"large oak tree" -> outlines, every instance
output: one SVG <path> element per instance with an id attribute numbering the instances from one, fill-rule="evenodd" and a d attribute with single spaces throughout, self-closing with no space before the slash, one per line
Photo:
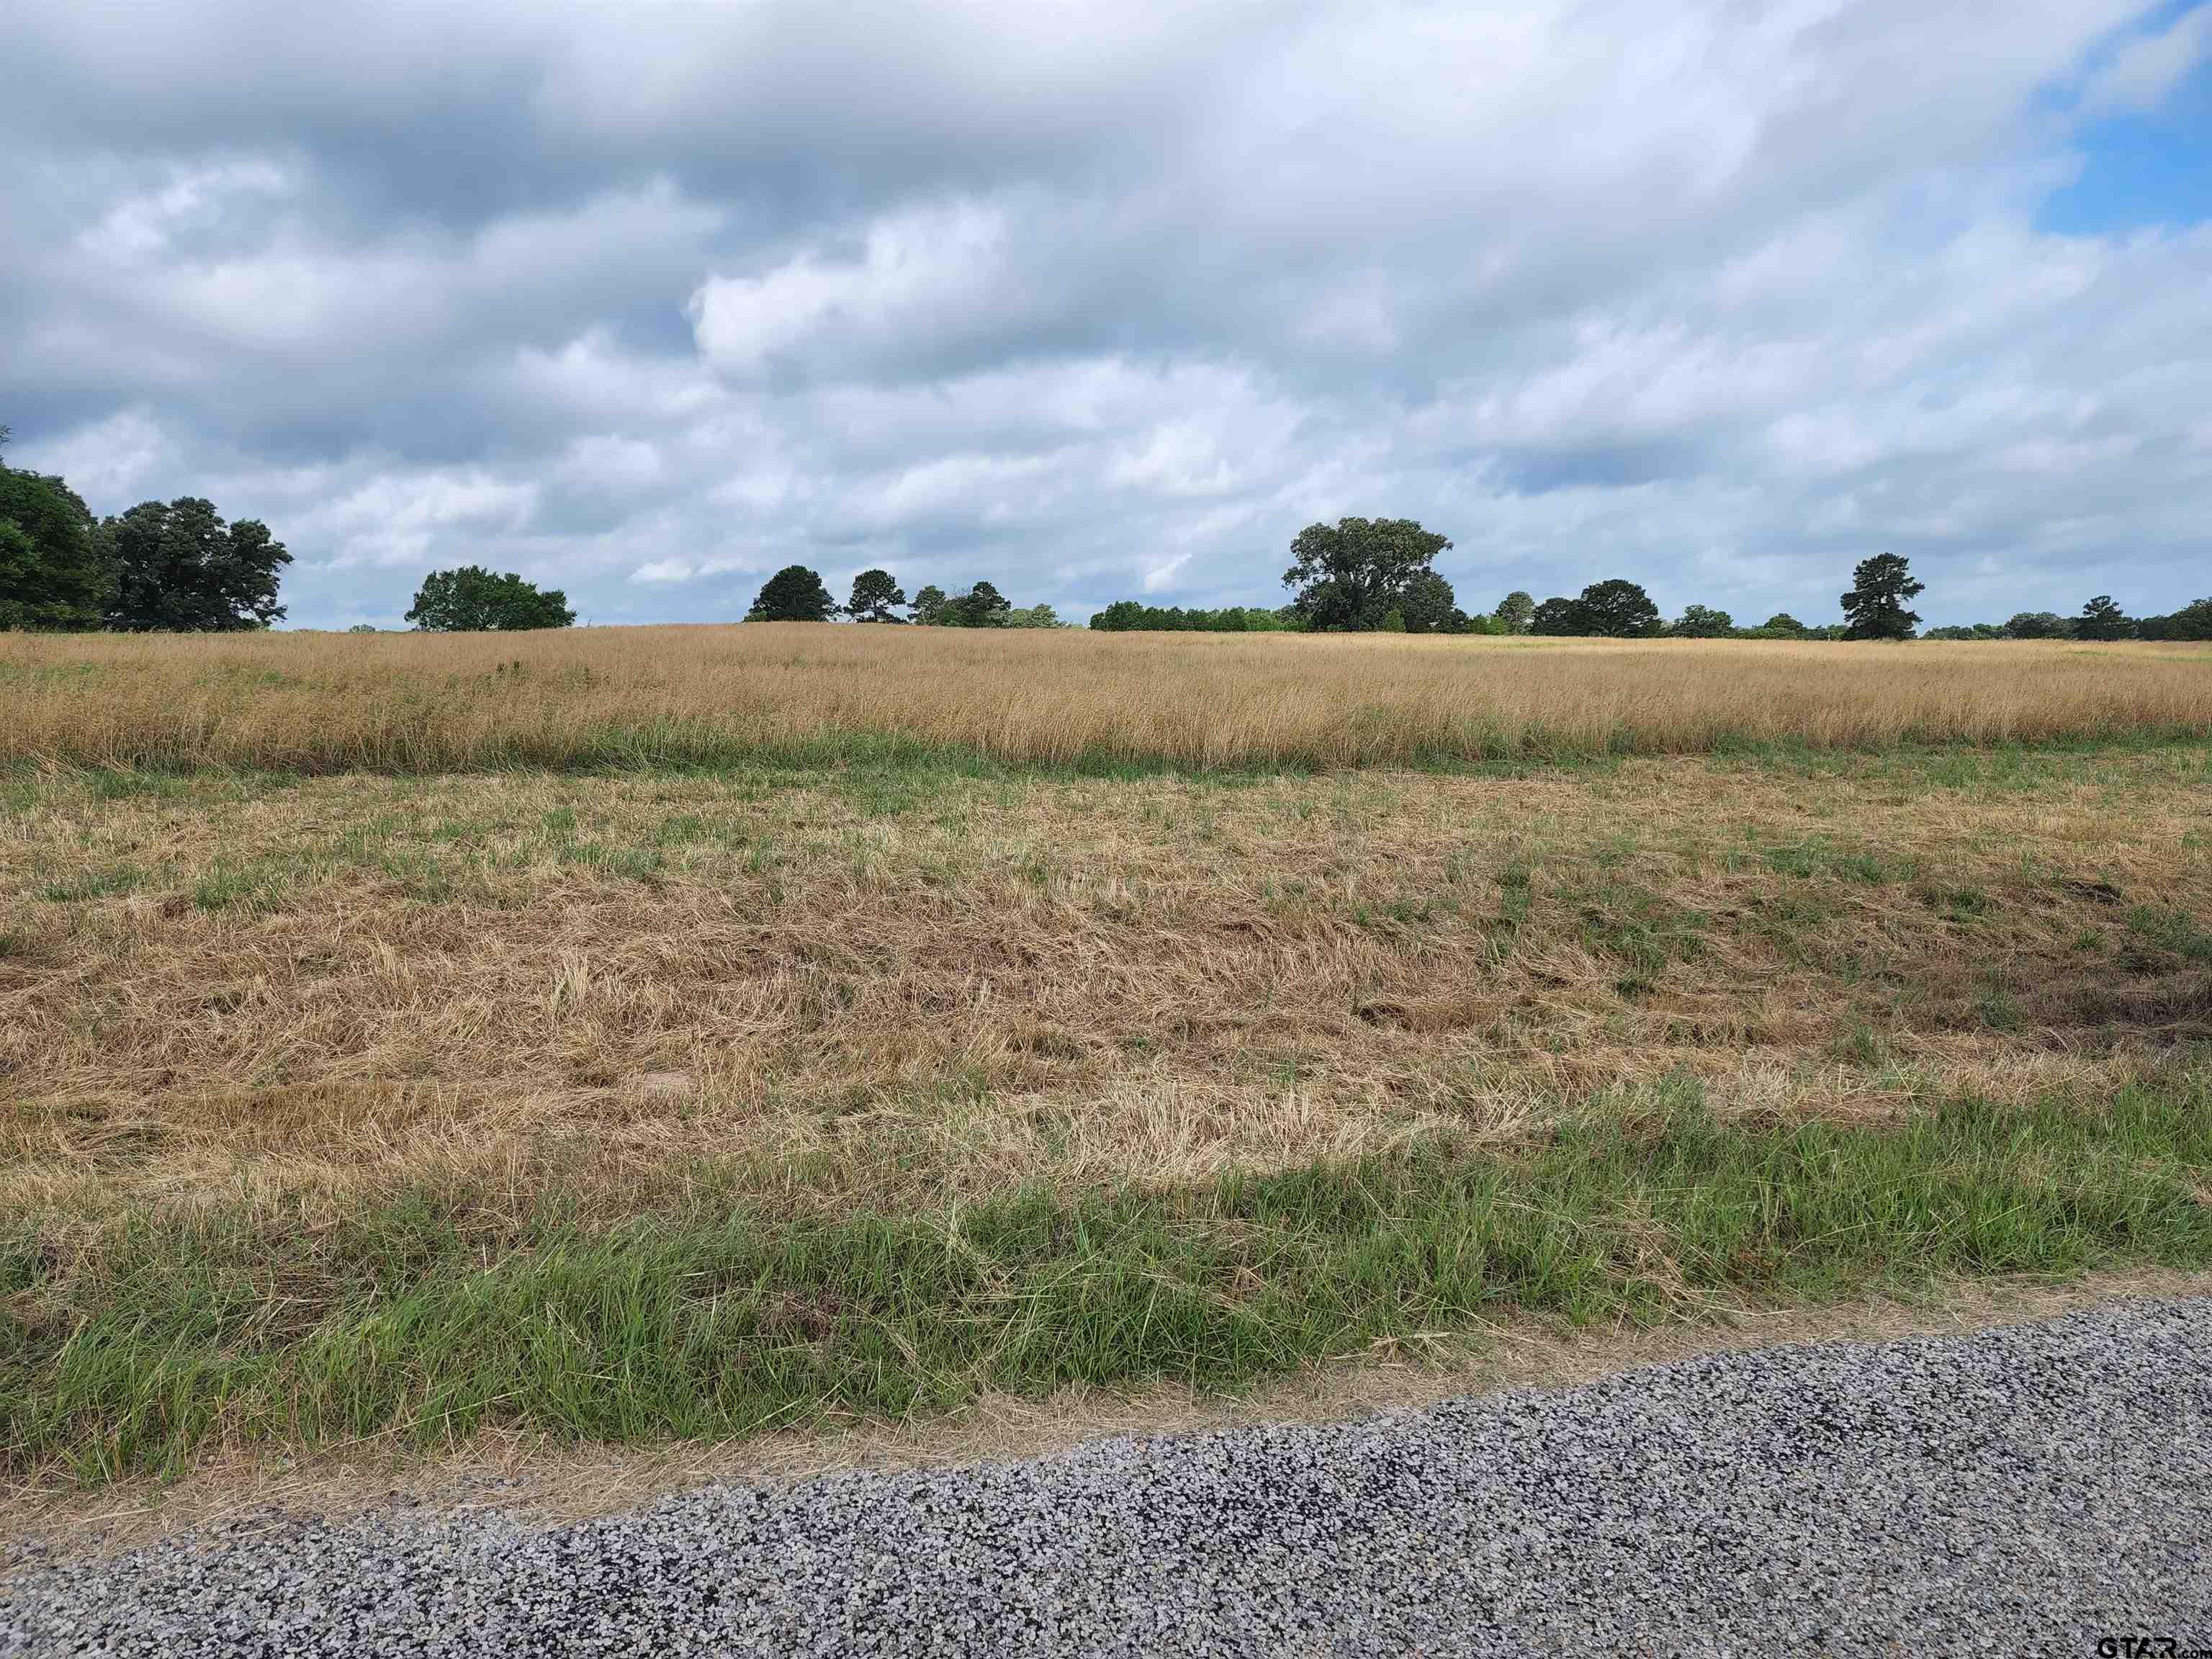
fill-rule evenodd
<path id="1" fill-rule="evenodd" d="M 112 586 L 105 607 L 108 627 L 123 631 L 233 631 L 264 628 L 286 615 L 276 598 L 280 569 L 292 562 L 289 552 L 258 520 L 227 523 L 205 498 L 181 497 L 171 502 L 146 501 L 101 523 L 98 538 L 112 574 Z"/>
<path id="2" fill-rule="evenodd" d="M 746 622 L 772 621 L 826 622 L 836 617 L 837 607 L 817 571 L 795 563 L 779 570 L 767 580 L 748 611 Z"/>
<path id="3" fill-rule="evenodd" d="M 426 577 L 404 618 L 421 630 L 441 632 L 514 631 L 568 627 L 576 620 L 561 589 L 541 590 L 514 573 L 496 574 L 472 564 L 451 570 L 433 572 Z"/>
<path id="4" fill-rule="evenodd" d="M 1426 531 L 1413 520 L 1345 518 L 1334 526 L 1316 523 L 1300 532 L 1291 545 L 1292 562 L 1282 580 L 1296 592 L 1291 606 L 1308 629 L 1316 631 L 1369 631 L 1382 628 L 1394 611 L 1408 631 L 1440 631 L 1449 627 L 1453 609 L 1450 587 L 1431 568 L 1436 556 L 1453 545 L 1447 537 Z"/>

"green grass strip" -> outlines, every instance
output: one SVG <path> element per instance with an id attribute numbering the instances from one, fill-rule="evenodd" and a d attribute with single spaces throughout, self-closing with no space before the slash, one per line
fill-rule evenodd
<path id="1" fill-rule="evenodd" d="M 1650 1321 L 1696 1315 L 1716 1301 L 1810 1301 L 1966 1273 L 2062 1275 L 2116 1264 L 2212 1265 L 2212 1074 L 2197 1068 L 2130 1088 L 2111 1100 L 2017 1108 L 1963 1100 L 1899 1120 L 1863 1124 L 1719 1121 L 1687 1085 L 1668 1089 L 1649 1110 L 1565 1125 L 1543 1145 L 1511 1155 L 1438 1145 L 1368 1162 L 1228 1178 L 1194 1191 L 1017 1194 L 950 1213 L 757 1213 L 726 1192 L 608 1229 L 550 1194 L 524 1226 L 493 1231 L 464 1198 L 416 1195 L 309 1236 L 240 1210 L 144 1214 L 118 1225 L 89 1255 L 52 1260 L 26 1229 L 0 1252 L 0 1425 L 14 1468 L 68 1465 L 86 1480 L 173 1468 L 217 1437 L 325 1443 L 390 1431 L 429 1442 L 497 1423 L 598 1439 L 727 1436 L 835 1412 L 894 1415 L 947 1408 L 983 1387 L 1029 1389 L 1163 1377 L 1226 1388 L 1386 1338 L 1451 1330 L 1512 1309 Z"/>

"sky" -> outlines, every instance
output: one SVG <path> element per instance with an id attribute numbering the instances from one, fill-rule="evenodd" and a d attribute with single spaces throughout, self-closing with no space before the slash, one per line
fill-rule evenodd
<path id="1" fill-rule="evenodd" d="M 2212 4 L 2077 0 L 1591 0 L 1437 5 L 1242 0 L 1053 3 L 301 6 L 292 0 L 28 8 L 13 15 L 0 125 L 0 405 L 10 465 L 63 473 L 98 513 L 189 493 L 267 524 L 289 547 L 291 626 L 397 625 L 427 571 L 473 562 L 561 587 L 590 623 L 736 620 L 774 568 L 807 563 L 839 594 L 867 566 L 957 592 L 978 578 L 1075 620 L 1108 602 L 1275 605 L 1296 532 L 1344 515 L 1412 517 L 1454 540 L 1438 562 L 1469 611 L 1626 575 L 1659 603 L 1832 621 L 1855 561 L 1887 550 L 1911 558 L 1930 624 L 2063 611 L 2105 592 L 2139 615 L 2212 593 Z"/>

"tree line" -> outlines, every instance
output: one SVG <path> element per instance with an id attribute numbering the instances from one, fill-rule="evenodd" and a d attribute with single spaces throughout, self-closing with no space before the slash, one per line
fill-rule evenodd
<path id="1" fill-rule="evenodd" d="M 1923 638 L 1962 641 L 1996 640 L 2073 640 L 2102 641 L 2136 639 L 2149 641 L 2212 641 L 2212 597 L 2201 599 L 2171 613 L 2130 618 L 2109 594 L 2089 599 L 2077 616 L 2063 617 L 2049 611 L 2017 613 L 2003 623 L 1985 623 L 1929 629 Z"/>
<path id="2" fill-rule="evenodd" d="M 118 515 L 98 519 L 63 478 L 0 465 L 0 629 L 223 631 L 266 628 L 286 613 L 276 599 L 280 573 L 292 557 L 259 520 L 226 522 L 209 500 L 190 496 L 143 502 Z"/>
<path id="3" fill-rule="evenodd" d="M 2023 612 L 2005 623 L 1919 629 L 1920 616 L 1906 606 L 1926 590 L 1901 556 L 1884 553 L 1857 562 L 1850 590 L 1840 596 L 1844 621 L 1810 626 L 1784 611 L 1753 627 L 1739 627 L 1726 611 L 1693 603 L 1670 622 L 1639 584 L 1618 577 L 1590 584 L 1576 595 L 1536 600 L 1526 591 L 1511 592 L 1487 615 L 1462 611 L 1449 582 L 1433 568 L 1433 560 L 1453 543 L 1412 520 L 1349 519 L 1310 526 L 1295 538 L 1283 583 L 1295 592 L 1291 602 L 1275 611 L 1232 606 L 1218 611 L 1165 609 L 1121 599 L 1092 616 L 1091 627 L 1112 631 L 1365 631 L 1587 637 L 1863 640 L 2077 639 L 2088 641 L 2212 639 L 2212 598 L 2199 599 L 2169 615 L 2130 618 L 2109 595 L 2089 599 L 2077 617 Z"/>
<path id="4" fill-rule="evenodd" d="M 1453 544 L 1413 521 L 1345 519 L 1335 526 L 1311 525 L 1296 538 L 1285 581 L 1295 596 L 1282 607 L 1166 608 L 1125 599 L 1106 605 L 1089 620 L 1093 630 L 1179 632 L 1370 631 L 1639 639 L 1839 640 L 1979 639 L 2212 640 L 2212 599 L 2201 599 L 2168 616 L 2128 618 L 2109 595 L 2091 599 L 2077 618 L 2025 612 L 2003 623 L 1919 629 L 1920 616 L 1905 606 L 1925 590 L 1902 556 L 1882 553 L 1856 564 L 1842 622 L 1810 626 L 1783 611 L 1754 626 L 1739 627 L 1728 611 L 1694 603 L 1668 621 L 1639 584 L 1613 577 L 1538 603 L 1527 591 L 1509 592 L 1490 613 L 1466 614 L 1432 561 Z M 974 628 L 1064 627 L 1048 603 L 1017 608 L 988 580 L 954 595 L 926 585 L 910 599 L 890 573 L 878 568 L 860 572 L 841 605 L 815 569 L 793 563 L 773 574 L 750 604 L 745 621 L 835 622 Z M 459 631 L 569 626 L 575 619 L 562 592 L 471 566 L 428 577 L 406 618 L 423 630 Z"/>
<path id="5" fill-rule="evenodd" d="M 817 571 L 794 563 L 777 571 L 763 586 L 745 615 L 745 621 L 829 622 L 843 616 L 857 623 L 969 628 L 1056 628 L 1063 626 L 1048 603 L 1017 608 L 988 580 L 977 580 L 962 593 L 949 595 L 935 585 L 924 586 L 910 599 L 890 573 L 876 568 L 856 575 L 846 604 L 836 603 Z"/>
<path id="6" fill-rule="evenodd" d="M 1090 627 L 1104 631 L 1369 631 L 1633 638 L 2191 640 L 2212 640 L 2212 597 L 2165 615 L 2130 617 L 2109 594 L 2092 598 L 2076 617 L 2022 611 L 2004 623 L 1919 629 L 1920 616 L 1905 607 L 1924 590 L 1902 556 L 1884 553 L 1857 563 L 1841 623 L 1808 626 L 1784 612 L 1744 629 L 1725 611 L 1693 603 L 1669 622 L 1639 584 L 1617 577 L 1539 602 L 1525 591 L 1510 592 L 1488 614 L 1468 615 L 1433 562 L 1453 544 L 1413 520 L 1351 519 L 1306 526 L 1292 541 L 1286 605 L 1183 609 L 1120 599 L 1092 616 Z M 0 465 L 0 629 L 227 631 L 265 628 L 286 615 L 276 592 L 291 556 L 258 519 L 226 522 L 204 497 L 144 501 L 118 515 L 98 519 L 63 478 Z M 861 571 L 841 605 L 813 569 L 794 563 L 774 573 L 755 597 L 744 619 L 981 628 L 1063 627 L 1048 603 L 1018 608 L 987 580 L 955 594 L 926 585 L 911 598 L 885 569 Z M 405 617 L 424 631 L 479 631 L 569 627 L 576 618 L 562 592 L 472 565 L 428 575 Z"/>

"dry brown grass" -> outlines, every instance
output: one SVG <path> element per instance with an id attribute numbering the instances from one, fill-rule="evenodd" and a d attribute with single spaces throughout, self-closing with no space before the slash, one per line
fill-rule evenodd
<path id="1" fill-rule="evenodd" d="M 253 1447 L 453 1443 L 487 1426 L 584 1438 L 748 1434 L 763 1424 L 909 1416 L 1079 1377 L 1241 1380 L 1451 1328 L 1514 1297 L 1562 1316 L 1682 1319 L 1940 1273 L 2212 1261 L 2202 1196 L 2203 1037 L 2212 1034 L 2212 745 L 2134 742 L 2099 749 L 1647 757 L 1493 775 L 1381 770 L 1087 776 L 921 755 L 834 767 L 763 760 L 691 771 L 287 774 L 0 769 L 0 1463 L 37 1482 L 100 1480 Z M 1371 1251 L 1407 1264 L 1377 1282 Z"/>
<path id="2" fill-rule="evenodd" d="M 769 752 L 838 756 L 889 739 L 1021 762 L 1155 762 L 1203 766 L 1440 763 L 1530 754 L 1687 753 L 1746 744 L 1876 748 L 1908 741 L 2033 741 L 2142 731 L 2212 729 L 2212 651 L 2193 646 L 1919 643 L 1903 647 L 1790 643 L 1121 635 L 752 624 L 740 627 L 610 629 L 520 635 L 0 636 L 0 762 L 397 771 L 663 761 L 726 762 Z"/>
<path id="3" fill-rule="evenodd" d="M 0 1124 L 0 1202 L 71 1213 L 256 1194 L 313 1218 L 422 1181 L 507 1191 L 518 1208 L 556 1171 L 620 1213 L 708 1157 L 734 1160 L 751 1188 L 798 1203 L 958 1200 L 1027 1181 L 1176 1182 L 1379 1149 L 1438 1126 L 1510 1138 L 1573 1102 L 1689 1074 L 1728 1112 L 1863 1113 L 1960 1091 L 2008 1097 L 2122 1079 L 2168 1045 L 2212 1031 L 2199 917 L 2212 915 L 2201 747 L 2056 758 L 2010 780 L 1863 759 L 1823 773 L 1684 760 L 1494 779 L 1376 773 L 1245 781 L 980 778 L 901 769 L 793 775 L 121 780 L 67 774 L 21 780 L 0 839 L 0 1073 L 14 1110 Z"/>

